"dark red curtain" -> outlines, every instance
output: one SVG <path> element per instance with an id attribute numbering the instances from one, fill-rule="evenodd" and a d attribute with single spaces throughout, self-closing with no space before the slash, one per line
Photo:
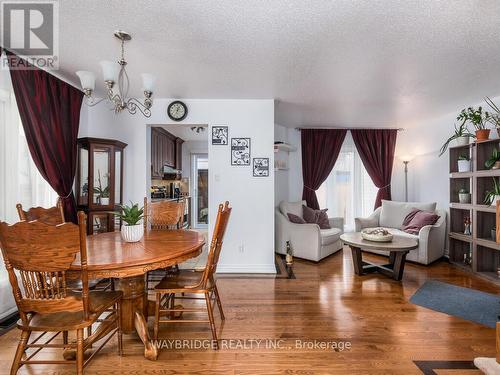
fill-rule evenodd
<path id="1" fill-rule="evenodd" d="M 321 185 L 329 175 L 338 157 L 341 147 L 346 135 L 347 130 L 341 129 L 301 129 L 301 136 L 302 164 L 303 181 L 304 183 L 302 199 L 307 201 L 307 206 L 319 210 L 319 206 L 315 192 Z"/>
<path id="2" fill-rule="evenodd" d="M 15 62 L 20 58 L 8 51 L 11 77 L 16 100 L 30 152 L 35 164 L 42 175 L 62 199 L 66 220 L 76 222 L 76 204 L 72 189 L 76 169 L 77 153 L 77 139 L 79 126 L 81 105 L 84 93 L 45 71 L 32 66 L 27 70 L 11 69 L 19 64 Z"/>
<path id="3" fill-rule="evenodd" d="M 380 207 L 382 199 L 391 200 L 391 179 L 394 157 L 397 134 L 397 129 L 353 129 L 351 132 L 354 142 L 364 166 L 376 187 L 379 189 L 376 198 L 374 208 Z"/>

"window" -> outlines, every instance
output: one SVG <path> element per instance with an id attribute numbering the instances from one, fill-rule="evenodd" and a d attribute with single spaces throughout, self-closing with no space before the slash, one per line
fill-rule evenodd
<path id="1" fill-rule="evenodd" d="M 50 207 L 55 205 L 58 195 L 43 178 L 38 171 L 30 155 L 11 84 L 9 71 L 1 68 L 0 73 L 0 220 L 12 223 L 19 221 L 15 204 L 20 203 L 27 208 L 37 206 Z M 0 253 L 0 320 L 17 310 L 15 305 L 3 260 Z"/>
<path id="2" fill-rule="evenodd" d="M 344 217 L 345 231 L 353 231 L 355 227 L 354 220 L 355 217 L 366 217 L 372 213 L 376 197 L 378 191 L 364 167 L 354 144 L 351 134 L 348 132 L 340 152 L 336 163 L 329 176 L 316 192 L 319 204 L 321 208 L 328 208 L 328 217 Z"/>

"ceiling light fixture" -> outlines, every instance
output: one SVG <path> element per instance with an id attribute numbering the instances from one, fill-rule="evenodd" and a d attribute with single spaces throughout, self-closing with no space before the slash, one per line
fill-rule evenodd
<path id="1" fill-rule="evenodd" d="M 121 56 L 117 63 L 110 61 L 100 61 L 103 73 L 103 77 L 107 91 L 107 98 L 105 98 L 95 101 L 93 95 L 95 87 L 95 76 L 93 72 L 87 71 L 77 71 L 76 73 L 80 80 L 86 99 L 86 105 L 93 106 L 99 104 L 102 100 L 106 99 L 112 103 L 114 112 L 119 113 L 126 109 L 131 114 L 135 114 L 138 109 L 146 117 L 150 117 L 151 113 L 150 109 L 153 103 L 152 98 L 155 81 L 155 77 L 151 74 L 141 73 L 142 78 L 144 98 L 143 102 L 135 98 L 128 98 L 129 84 L 129 78 L 125 68 L 127 64 L 124 55 L 124 42 L 132 39 L 131 35 L 125 31 L 117 30 L 114 34 L 121 42 Z"/>

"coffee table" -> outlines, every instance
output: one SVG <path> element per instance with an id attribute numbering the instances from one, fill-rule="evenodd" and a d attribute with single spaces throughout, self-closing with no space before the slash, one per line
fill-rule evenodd
<path id="1" fill-rule="evenodd" d="M 363 239 L 360 232 L 354 232 L 352 233 L 345 233 L 341 235 L 340 239 L 351 248 L 355 274 L 359 276 L 374 272 L 378 272 L 386 276 L 398 281 L 402 279 L 406 257 L 409 251 L 418 247 L 418 242 L 414 239 L 408 238 L 401 236 L 394 235 L 392 242 L 376 242 Z M 389 253 L 389 264 L 380 265 L 368 262 L 362 260 L 362 249 L 384 251 Z"/>

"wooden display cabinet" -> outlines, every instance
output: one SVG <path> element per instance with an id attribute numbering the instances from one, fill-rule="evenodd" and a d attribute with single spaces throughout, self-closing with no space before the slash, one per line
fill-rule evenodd
<path id="1" fill-rule="evenodd" d="M 75 190 L 75 194 L 78 210 L 83 210 L 87 215 L 87 234 L 94 234 L 113 231 L 120 227 L 121 223 L 114 213 L 122 203 L 123 189 L 123 154 L 126 144 L 117 140 L 94 138 L 79 138 L 78 143 L 78 157 Z"/>

